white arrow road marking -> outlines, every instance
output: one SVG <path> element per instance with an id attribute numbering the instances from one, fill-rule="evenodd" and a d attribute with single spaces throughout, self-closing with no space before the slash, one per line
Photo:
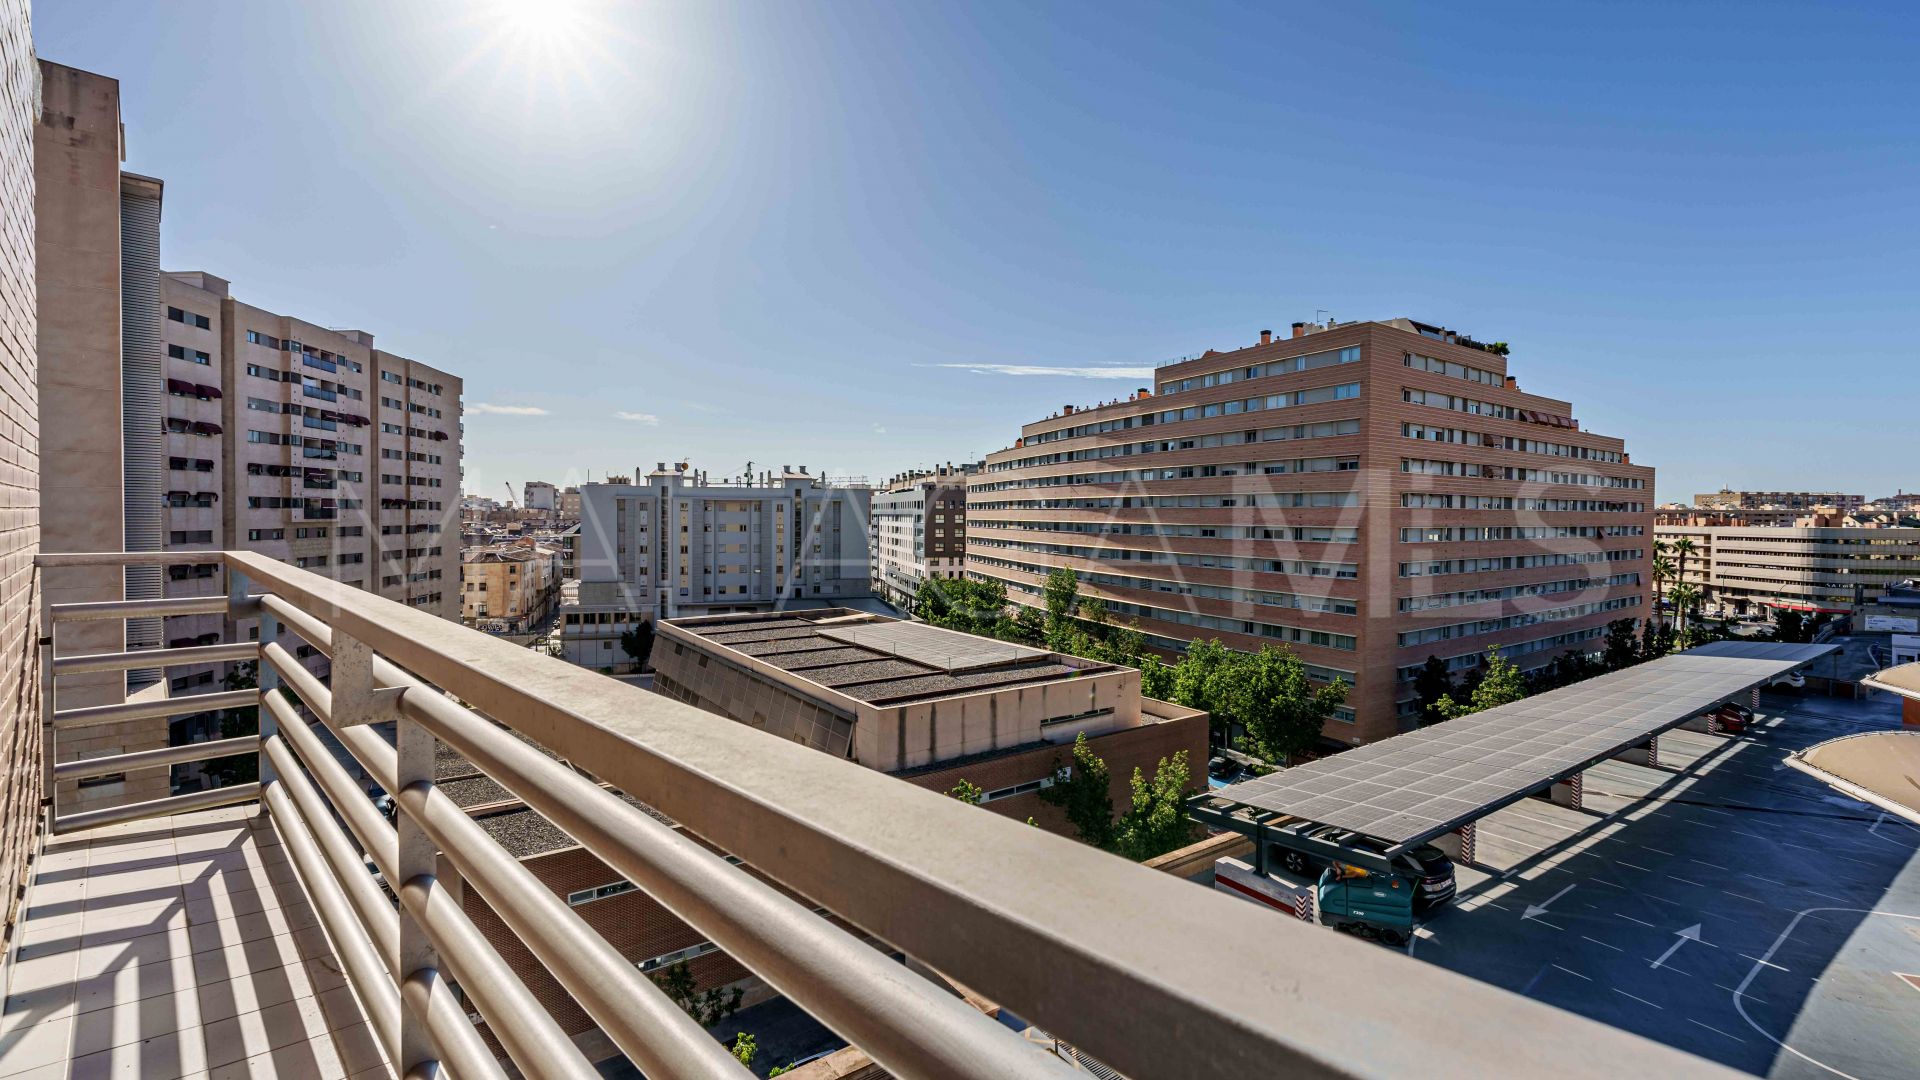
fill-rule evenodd
<path id="1" fill-rule="evenodd" d="M 1577 883 L 1567 885 L 1552 896 L 1544 904 L 1528 904 L 1522 916 L 1523 921 L 1537 918 L 1548 911 L 1548 906 L 1576 887 Z"/>
<path id="2" fill-rule="evenodd" d="M 1656 970 L 1688 941 L 1700 941 L 1701 924 L 1696 924 L 1690 927 L 1676 931 L 1676 940 L 1672 946 L 1649 966 Z"/>

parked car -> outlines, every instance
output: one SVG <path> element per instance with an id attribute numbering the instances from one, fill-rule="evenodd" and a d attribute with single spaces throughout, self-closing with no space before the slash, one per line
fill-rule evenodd
<path id="1" fill-rule="evenodd" d="M 1740 734 L 1746 731 L 1753 720 L 1753 712 L 1749 709 L 1734 702 L 1726 702 L 1709 714 L 1716 720 L 1721 731 L 1728 734 Z"/>
<path id="2" fill-rule="evenodd" d="M 1400 875 L 1408 877 L 1416 889 L 1414 903 L 1416 911 L 1443 904 L 1453 898 L 1457 888 L 1454 863 L 1443 851 L 1429 844 L 1424 844 L 1393 858 L 1393 864 Z M 1384 855 L 1390 844 L 1369 836 L 1334 826 L 1318 825 L 1300 831 L 1301 836 Z M 1287 849 L 1281 855 L 1281 864 L 1291 874 L 1314 879 L 1334 861 L 1302 850 Z"/>
<path id="3" fill-rule="evenodd" d="M 1208 765 L 1208 773 L 1212 778 L 1226 780 L 1237 774 L 1240 768 L 1239 764 L 1231 759 L 1223 756 L 1217 756 L 1210 759 Z"/>
<path id="4" fill-rule="evenodd" d="M 1805 678 L 1798 670 L 1791 670 L 1775 677 L 1768 683 L 1766 688 L 1771 691 L 1778 691 L 1790 689 L 1795 690 L 1804 689 L 1806 683 Z"/>

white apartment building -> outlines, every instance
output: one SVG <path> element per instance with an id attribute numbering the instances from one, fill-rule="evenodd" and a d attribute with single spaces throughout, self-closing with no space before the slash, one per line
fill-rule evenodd
<path id="1" fill-rule="evenodd" d="M 744 482 L 709 484 L 706 472 L 662 462 L 635 483 L 581 484 L 581 519 L 574 570 L 580 580 L 578 602 L 564 610 L 561 629 L 565 657 L 596 669 L 630 662 L 618 640 L 637 623 L 687 616 L 819 606 L 871 596 L 867 524 L 872 492 L 864 483 L 830 481 L 801 467 L 764 472 Z"/>
<path id="2" fill-rule="evenodd" d="M 966 479 L 977 471 L 978 465 L 950 465 L 898 475 L 873 494 L 869 529 L 870 573 L 875 595 L 901 609 L 909 609 L 922 583 L 931 578 L 963 578 L 965 565 Z"/>

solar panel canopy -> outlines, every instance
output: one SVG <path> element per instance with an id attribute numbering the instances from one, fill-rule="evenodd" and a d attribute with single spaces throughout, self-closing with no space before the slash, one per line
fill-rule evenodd
<path id="1" fill-rule="evenodd" d="M 1230 786 L 1213 794 L 1241 804 L 1353 830 L 1401 846 L 1439 835 L 1596 762 L 1614 755 L 1805 662 L 1804 648 L 1830 650 L 1832 646 L 1779 645 L 1772 659 L 1765 656 L 1769 643 L 1740 643 L 1760 648 L 1756 655 L 1677 654 Z"/>

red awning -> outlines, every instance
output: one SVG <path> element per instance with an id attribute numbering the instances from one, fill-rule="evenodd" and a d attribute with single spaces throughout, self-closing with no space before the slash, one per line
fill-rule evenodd
<path id="1" fill-rule="evenodd" d="M 211 399 L 220 399 L 222 396 L 221 391 L 215 387 L 204 384 L 195 384 L 195 389 L 200 397 Z"/>
<path id="2" fill-rule="evenodd" d="M 431 439 L 435 441 L 445 441 L 448 437 L 445 432 L 437 431 L 431 432 Z"/>
<path id="3" fill-rule="evenodd" d="M 207 435 L 218 435 L 223 433 L 221 426 L 210 422 L 201 421 L 192 423 L 193 433 Z"/>
<path id="4" fill-rule="evenodd" d="M 166 382 L 169 392 L 190 395 L 196 395 L 195 384 L 180 379 L 168 378 Z"/>

